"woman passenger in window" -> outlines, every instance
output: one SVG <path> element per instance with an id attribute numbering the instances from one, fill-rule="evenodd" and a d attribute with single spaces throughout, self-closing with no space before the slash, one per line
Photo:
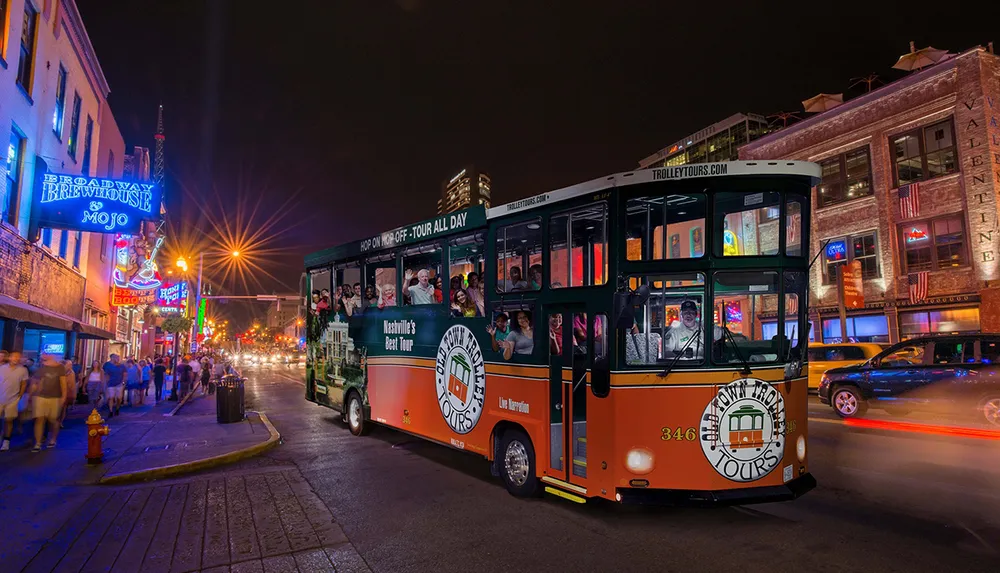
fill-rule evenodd
<path id="1" fill-rule="evenodd" d="M 451 305 L 452 312 L 452 316 L 470 318 L 477 316 L 476 312 L 476 308 L 474 304 L 468 296 L 465 290 L 460 289 L 455 292 L 454 301 Z"/>
<path id="2" fill-rule="evenodd" d="M 504 281 L 504 291 L 507 292 L 527 289 L 527 282 L 523 280 L 520 266 L 511 266 L 508 272 L 509 280 Z"/>
<path id="3" fill-rule="evenodd" d="M 367 311 L 367 309 L 375 307 L 376 309 L 378 306 L 378 298 L 375 287 L 370 285 L 365 288 L 365 294 L 362 305 L 363 311 Z"/>
<path id="4" fill-rule="evenodd" d="M 378 291 L 378 308 L 383 309 L 387 307 L 391 307 L 396 306 L 396 291 L 394 283 L 386 283 L 380 287 L 376 287 Z"/>
<path id="5" fill-rule="evenodd" d="M 524 355 L 530 355 L 533 351 L 533 336 L 532 319 L 530 311 L 523 310 L 518 312 L 517 319 L 519 330 L 510 332 L 504 341 L 500 344 L 503 349 L 503 355 L 506 360 L 510 360 L 513 354 Z"/>
<path id="6" fill-rule="evenodd" d="M 443 283 L 442 279 L 439 275 L 435 281 L 435 287 L 434 298 L 435 302 L 439 304 L 443 302 Z M 452 290 L 452 300 L 454 300 L 454 290 Z"/>
<path id="7" fill-rule="evenodd" d="M 456 294 L 458 291 L 463 289 L 463 278 L 461 274 L 452 277 L 450 281 L 450 296 L 451 302 L 454 302 Z"/>
<path id="8" fill-rule="evenodd" d="M 529 267 L 528 273 L 530 281 L 531 286 L 530 287 L 531 290 L 540 290 L 542 281 L 542 264 L 536 264 Z"/>
<path id="9" fill-rule="evenodd" d="M 484 299 L 480 287 L 479 275 L 474 272 L 470 272 L 467 277 L 468 283 L 467 295 L 473 302 L 477 310 L 477 316 L 485 316 Z"/>
<path id="10" fill-rule="evenodd" d="M 550 316 L 549 331 L 550 351 L 552 355 L 561 355 L 562 347 L 562 314 L 554 314 Z"/>

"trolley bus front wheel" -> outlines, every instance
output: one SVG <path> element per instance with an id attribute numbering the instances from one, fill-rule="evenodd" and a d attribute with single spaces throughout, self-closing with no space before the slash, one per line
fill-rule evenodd
<path id="1" fill-rule="evenodd" d="M 535 455 L 531 441 L 526 434 L 519 430 L 509 428 L 503 435 L 499 452 L 501 458 L 498 464 L 507 489 L 511 494 L 517 497 L 532 497 L 537 495 L 539 491 L 539 482 L 535 470 Z"/>
<path id="2" fill-rule="evenodd" d="M 350 430 L 353 435 L 359 436 L 367 431 L 367 425 L 364 418 L 364 410 L 360 395 L 353 391 L 348 395 L 347 406 L 345 410 L 345 416 Z"/>

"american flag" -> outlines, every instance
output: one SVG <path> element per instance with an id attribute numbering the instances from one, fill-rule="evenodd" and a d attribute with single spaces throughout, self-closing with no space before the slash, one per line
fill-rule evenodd
<path id="1" fill-rule="evenodd" d="M 922 271 L 908 274 L 909 297 L 911 303 L 917 303 L 926 299 L 928 294 L 928 271 Z"/>
<path id="2" fill-rule="evenodd" d="M 913 183 L 901 186 L 898 191 L 900 205 L 901 215 L 903 219 L 913 218 L 919 216 L 920 212 L 920 208 L 919 187 L 918 183 Z"/>

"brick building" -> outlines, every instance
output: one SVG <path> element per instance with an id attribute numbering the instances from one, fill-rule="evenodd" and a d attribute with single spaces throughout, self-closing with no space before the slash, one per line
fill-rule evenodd
<path id="1" fill-rule="evenodd" d="M 995 287 L 1000 284 L 1000 239 L 997 194 L 1000 190 L 1000 58 L 984 49 L 978 48 L 945 58 L 934 65 L 741 147 L 739 159 L 790 159 L 814 161 L 823 166 L 823 182 L 813 191 L 811 252 L 820 254 L 811 272 L 811 313 L 814 340 L 839 341 L 841 336 L 837 302 L 836 272 L 843 263 L 859 259 L 863 270 L 865 307 L 848 313 L 847 335 L 862 341 L 893 342 L 926 333 L 1000 331 L 1000 307 Z M 923 300 L 911 300 L 909 283 L 927 272 L 928 294 Z M 901 208 L 900 187 L 919 196 L 919 206 L 913 214 Z"/>
<path id="2" fill-rule="evenodd" d="M 37 243 L 29 235 L 36 166 L 43 164 L 54 173 L 97 176 L 105 173 L 125 151 L 107 103 L 109 88 L 73 0 L 10 0 L 0 3 L 0 127 L 8 136 L 7 162 L 1 164 L 3 175 L 0 179 L 0 336 L 4 350 L 22 350 L 30 357 L 44 351 L 89 359 L 102 351 L 101 341 L 109 339 L 110 300 L 106 286 L 111 270 L 110 243 L 101 240 L 104 235 L 74 231 L 43 229 Z M 102 148 L 105 130 L 109 137 Z"/>

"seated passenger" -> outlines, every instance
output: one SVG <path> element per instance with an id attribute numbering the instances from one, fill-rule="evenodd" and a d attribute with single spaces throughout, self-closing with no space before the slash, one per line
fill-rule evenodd
<path id="1" fill-rule="evenodd" d="M 464 289 L 458 289 L 454 295 L 454 300 L 451 305 L 451 313 L 453 317 L 459 317 L 472 318 L 477 316 L 477 310 L 475 305 L 469 297 Z"/>
<path id="2" fill-rule="evenodd" d="M 504 341 L 511 332 L 508 322 L 508 317 L 506 313 L 501 312 L 496 315 L 495 322 L 487 327 L 487 331 L 491 336 L 491 341 L 492 347 L 495 352 L 501 352 L 500 343 Z"/>
<path id="3" fill-rule="evenodd" d="M 503 355 L 506 360 L 510 360 L 513 354 L 524 355 L 530 355 L 533 351 L 533 334 L 532 319 L 530 311 L 522 311 L 518 312 L 517 321 L 520 329 L 516 331 L 512 331 L 501 344 L 503 349 Z"/>
<path id="4" fill-rule="evenodd" d="M 664 344 L 664 352 L 668 359 L 683 351 L 686 358 L 703 358 L 705 343 L 702 337 L 698 306 L 694 300 L 686 300 L 681 304 L 680 311 L 681 320 L 671 326 L 665 335 Z M 721 327 L 714 326 L 714 340 L 718 341 L 723 339 L 723 331 Z M 692 349 L 690 356 L 684 349 Z"/>
<path id="5" fill-rule="evenodd" d="M 536 264 L 529 267 L 528 275 L 530 280 L 530 290 L 540 290 L 542 282 L 542 265 Z"/>
<path id="6" fill-rule="evenodd" d="M 521 290 L 527 290 L 528 286 L 527 282 L 523 280 L 521 273 L 521 268 L 517 266 L 513 266 L 508 270 L 509 280 L 503 281 L 503 290 L 506 292 Z"/>

